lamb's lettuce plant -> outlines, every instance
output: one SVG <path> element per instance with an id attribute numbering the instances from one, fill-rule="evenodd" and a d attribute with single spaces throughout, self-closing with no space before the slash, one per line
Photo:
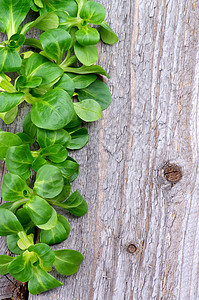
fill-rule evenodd
<path id="1" fill-rule="evenodd" d="M 8 273 L 18 280 L 24 282 L 28 282 L 28 291 L 34 295 L 62 285 L 63 284 L 49 273 L 53 268 L 61 274 L 69 276 L 77 272 L 84 258 L 78 251 L 67 249 L 53 251 L 49 245 L 57 244 L 66 240 L 70 233 L 70 225 L 66 217 L 68 213 L 78 217 L 85 215 L 88 209 L 87 203 L 78 190 L 71 192 L 71 184 L 79 175 L 79 164 L 71 157 L 71 151 L 80 149 L 86 145 L 89 139 L 88 130 L 84 126 L 85 122 L 97 121 L 101 118 L 103 110 L 111 104 L 111 94 L 107 86 L 102 80 L 102 76 L 110 77 L 100 65 L 94 65 L 99 57 L 96 46 L 100 39 L 107 44 L 113 44 L 117 42 L 117 37 L 105 20 L 106 12 L 104 7 L 95 1 L 77 0 L 0 0 L 0 32 L 5 33 L 6 39 L 0 43 L 0 118 L 8 125 L 16 119 L 19 105 L 25 101 L 31 106 L 31 110 L 25 117 L 23 123 L 23 131 L 16 134 L 0 130 L 0 159 L 5 162 L 8 172 L 3 178 L 2 195 L 4 202 L 0 207 L 0 236 L 7 236 L 7 248 L 17 256 L 0 255 L 0 274 L 4 275 Z M 39 39 L 27 38 L 26 33 L 34 27 L 42 31 Z M 31 8 L 38 13 L 38 18 L 28 23 L 24 21 Z M 15 81 L 11 80 L 10 72 L 16 72 Z M 34 51 L 26 51 L 26 46 L 31 46 Z"/>

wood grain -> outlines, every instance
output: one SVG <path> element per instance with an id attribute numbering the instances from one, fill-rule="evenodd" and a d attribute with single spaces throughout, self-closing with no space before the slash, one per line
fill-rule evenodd
<path id="1" fill-rule="evenodd" d="M 72 154 L 81 165 L 79 178 L 73 185 L 74 191 L 77 187 L 89 203 L 89 211 L 86 216 L 79 218 L 68 216 L 71 226 L 71 233 L 68 240 L 54 248 L 71 248 L 82 252 L 86 258 L 77 274 L 66 278 L 54 272 L 53 275 L 64 283 L 63 287 L 35 296 L 28 295 L 30 300 L 60 299 L 71 300 L 146 300 L 150 299 L 195 300 L 199 299 L 198 277 L 199 265 L 199 214 L 198 205 L 199 183 L 198 158 L 199 154 L 199 116 L 198 112 L 199 78 L 199 1 L 185 0 L 122 0 L 100 0 L 107 10 L 107 20 L 119 37 L 119 43 L 113 46 L 99 45 L 100 56 L 99 63 L 107 70 L 111 77 L 108 83 L 113 96 L 113 103 L 103 114 L 102 120 L 89 125 L 90 141 L 85 148 Z M 182 168 L 183 178 L 173 186 L 165 180 L 162 169 L 168 162 L 177 164 Z M 133 254 L 128 252 L 128 246 L 132 243 L 136 245 L 137 251 Z M 1 239 L 1 248 L 6 251 L 4 239 Z M 21 126 L 21 118 L 12 126 Z"/>

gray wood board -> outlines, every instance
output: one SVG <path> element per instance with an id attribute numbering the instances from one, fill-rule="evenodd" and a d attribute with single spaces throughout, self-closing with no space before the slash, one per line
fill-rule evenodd
<path id="1" fill-rule="evenodd" d="M 108 83 L 113 96 L 113 101 L 110 107 L 104 112 L 102 120 L 88 125 L 90 140 L 86 147 L 74 153 L 73 157 L 80 163 L 80 175 L 73 185 L 73 190 L 78 189 L 89 203 L 89 213 L 82 218 L 74 218 L 68 215 L 71 226 L 71 233 L 67 241 L 53 248 L 57 249 L 69 248 L 81 251 L 86 258 L 76 275 L 65 277 L 53 272 L 53 275 L 64 283 L 63 287 L 55 289 L 37 296 L 28 296 L 32 300 L 58 299 L 73 300 L 129 300 L 162 299 L 195 300 L 199 299 L 198 281 L 199 251 L 198 200 L 199 188 L 198 155 L 199 118 L 198 111 L 199 58 L 198 42 L 199 38 L 199 2 L 187 0 L 142 0 L 125 0 L 121 1 L 99 0 L 108 11 L 106 19 L 119 36 L 119 41 L 115 46 L 99 45 L 99 63 L 107 70 L 111 77 Z M 173 186 L 167 182 L 162 175 L 162 169 L 167 162 L 178 164 L 182 168 L 183 178 Z M 126 250 L 131 243 L 136 244 L 137 250 L 133 255 Z M 20 116 L 12 129 L 21 128 Z M 6 247 L 2 238 L 1 247 L 6 253 Z"/>

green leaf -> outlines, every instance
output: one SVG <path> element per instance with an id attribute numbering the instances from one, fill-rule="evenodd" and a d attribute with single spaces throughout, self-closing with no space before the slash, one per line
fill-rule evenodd
<path id="1" fill-rule="evenodd" d="M 0 160 L 5 160 L 7 151 L 9 147 L 13 146 L 17 146 L 22 144 L 22 142 L 20 138 L 16 135 L 12 133 L 8 132 L 5 132 L 1 131 L 0 134 Z"/>
<path id="2" fill-rule="evenodd" d="M 102 23 L 103 22 L 105 18 L 106 12 L 105 8 L 100 4 L 96 2 L 92 1 L 87 1 L 83 6 L 80 12 L 80 17 L 85 20 L 89 23 L 98 25 Z"/>
<path id="3" fill-rule="evenodd" d="M 7 237 L 7 246 L 10 251 L 15 254 L 21 254 L 25 251 L 21 249 L 20 249 L 17 243 L 19 239 L 19 238 L 18 234 L 13 234 L 8 236 Z"/>
<path id="4" fill-rule="evenodd" d="M 12 172 L 14 174 L 18 174 L 21 178 L 25 180 L 29 178 L 31 174 L 30 168 L 33 161 L 34 160 L 31 154 L 29 147 L 29 145 L 21 145 L 19 146 L 13 146 L 8 148 L 6 156 L 6 164 L 8 171 Z"/>
<path id="5" fill-rule="evenodd" d="M 10 211 L 7 209 L 1 208 L 0 211 L 0 235 L 3 236 L 11 235 L 12 234 L 20 232 L 18 231 L 23 231 L 23 227 L 22 226 L 15 215 Z"/>
<path id="6" fill-rule="evenodd" d="M 25 282 L 29 281 L 33 275 L 33 271 L 30 259 L 31 258 L 30 253 L 25 254 L 27 255 L 22 254 L 14 258 L 10 264 L 9 263 L 8 269 L 9 273 L 16 279 L 20 281 Z"/>
<path id="7" fill-rule="evenodd" d="M 19 136 L 24 144 L 28 144 L 30 147 L 35 141 L 35 139 L 34 139 L 30 136 L 25 133 L 20 132 L 15 134 L 18 136 Z"/>
<path id="8" fill-rule="evenodd" d="M 39 172 L 37 171 L 43 166 L 47 164 L 48 164 L 47 160 L 46 160 L 39 154 L 35 160 L 34 160 L 32 164 L 32 168 L 35 172 Z"/>
<path id="9" fill-rule="evenodd" d="M 20 70 L 22 62 L 21 58 L 19 54 L 16 50 L 10 49 L 7 47 L 3 47 L 5 48 L 0 48 L 0 72 L 15 72 L 19 70 Z"/>
<path id="10" fill-rule="evenodd" d="M 0 12 L 1 10 L 0 18 L 0 22 L 2 22 L 6 31 L 9 39 L 11 35 L 17 33 L 19 27 L 25 18 L 30 8 L 30 1 L 28 0 L 1 0 L 0 3 Z"/>
<path id="11" fill-rule="evenodd" d="M 68 72 L 78 74 L 93 74 L 91 73 L 100 74 L 106 76 L 107 78 L 111 78 L 110 77 L 107 73 L 101 66 L 96 65 L 92 65 L 90 66 L 82 66 L 78 68 L 69 67 L 65 67 L 62 69 L 66 72 Z"/>
<path id="12" fill-rule="evenodd" d="M 72 97 L 74 93 L 75 88 L 73 80 L 66 74 L 63 74 L 63 75 L 60 80 L 56 83 L 54 87 L 57 87 L 62 89 L 66 91 L 67 93 L 68 91 L 69 96 Z"/>
<path id="13" fill-rule="evenodd" d="M 71 37 L 69 33 L 62 29 L 57 28 L 59 29 L 51 29 L 41 34 L 40 39 L 40 41 L 44 50 L 48 57 L 49 57 L 54 60 L 57 64 L 61 64 L 62 58 L 65 52 L 69 49 L 71 42 Z"/>
<path id="14" fill-rule="evenodd" d="M 23 92 L 23 89 L 28 88 L 35 88 L 42 84 L 42 78 L 40 77 L 33 77 L 33 78 L 29 80 L 25 76 L 21 75 L 23 76 L 19 76 L 16 80 L 15 84 L 16 88 L 18 91 L 22 90 Z"/>
<path id="15" fill-rule="evenodd" d="M 28 285 L 28 289 L 31 294 L 34 295 L 50 290 L 50 289 L 58 287 L 64 285 L 59 281 L 57 280 L 52 276 L 45 271 L 39 266 L 35 267 L 33 267 L 33 275 L 31 279 L 29 280 Z"/>
<path id="16" fill-rule="evenodd" d="M 23 226 L 24 230 L 25 230 L 26 234 L 30 235 L 31 234 L 35 234 L 35 226 L 31 219 L 30 218 L 26 211 L 22 206 L 21 208 L 17 209 L 16 214 L 16 215 L 20 222 Z"/>
<path id="17" fill-rule="evenodd" d="M 62 274 L 65 275 L 71 275 L 77 272 L 80 266 L 84 259 L 83 255 L 79 252 L 74 250 L 70 250 L 69 249 L 65 250 L 56 250 L 54 251 L 55 257 L 54 265 L 57 271 Z"/>
<path id="18" fill-rule="evenodd" d="M 110 105 L 112 98 L 111 94 L 109 89 L 105 83 L 99 80 L 97 80 L 94 82 L 89 86 L 81 90 L 79 90 L 77 91 L 78 95 L 78 100 L 81 101 L 85 100 L 86 99 L 92 99 L 96 101 L 101 106 L 102 110 L 104 110 Z"/>
<path id="19" fill-rule="evenodd" d="M 53 12 L 48 12 L 50 13 L 47 13 L 38 17 L 38 18 L 31 22 L 25 24 L 21 31 L 22 34 L 24 34 L 28 32 L 31 28 L 35 27 L 38 29 L 45 31 L 49 29 L 57 28 L 59 25 L 59 19 L 57 15 Z"/>
<path id="20" fill-rule="evenodd" d="M 86 128 L 81 128 L 71 134 L 71 141 L 67 146 L 68 149 L 74 150 L 83 148 L 88 142 L 89 138 L 88 131 Z"/>
<path id="21" fill-rule="evenodd" d="M 44 6 L 40 11 L 41 14 L 43 14 L 47 12 L 52 11 L 52 10 L 57 12 L 58 11 L 62 11 L 66 14 L 72 16 L 76 16 L 77 14 L 77 3 L 73 0 L 69 0 L 65 1 L 61 0 L 51 0 L 49 1 L 44 1 Z"/>
<path id="22" fill-rule="evenodd" d="M 48 230 L 56 226 L 57 220 L 57 215 L 54 209 L 50 206 L 46 200 L 37 196 L 33 196 L 30 200 L 30 201 L 26 203 L 23 207 L 24 208 L 34 224 L 41 229 L 45 229 Z"/>
<path id="23" fill-rule="evenodd" d="M 89 66 L 95 63 L 98 59 L 98 54 L 97 49 L 94 45 L 82 46 L 78 43 L 76 42 L 74 46 L 74 48 L 75 54 L 81 63 L 87 66 Z"/>
<path id="24" fill-rule="evenodd" d="M 11 49 L 16 49 L 24 44 L 25 38 L 25 36 L 21 34 L 14 34 L 14 36 L 13 34 L 9 40 L 8 45 L 8 47 Z"/>
<path id="25" fill-rule="evenodd" d="M 39 170 L 37 174 L 35 183 L 33 188 L 34 192 L 38 194 L 39 196 L 47 198 L 52 198 L 58 195 L 62 190 L 64 185 L 64 181 L 61 172 L 57 167 L 50 165 L 43 165 Z"/>
<path id="26" fill-rule="evenodd" d="M 41 151 L 41 156 L 46 158 L 51 161 L 56 163 L 60 163 L 64 161 L 67 157 L 68 156 L 68 152 L 64 146 L 57 144 L 56 145 L 52 145 L 45 148 Z"/>
<path id="27" fill-rule="evenodd" d="M 29 39 L 25 39 L 24 45 L 27 45 L 32 47 L 37 48 L 41 50 L 43 50 L 42 46 L 39 40 L 32 38 L 27 38 Z"/>
<path id="28" fill-rule="evenodd" d="M 76 113 L 75 113 L 72 120 L 70 120 L 72 121 L 68 123 L 64 128 L 65 129 L 69 132 L 70 128 L 73 132 L 73 130 L 76 131 L 77 126 L 78 128 L 79 129 L 82 122 L 82 120 L 78 117 Z"/>
<path id="29" fill-rule="evenodd" d="M 67 125 L 72 119 L 74 114 L 74 109 L 72 101 L 69 95 L 62 89 L 57 88 L 48 92 L 37 102 L 33 104 L 31 111 L 31 118 L 33 123 L 37 126 L 41 128 L 47 129 L 54 130 L 60 129 Z"/>
<path id="30" fill-rule="evenodd" d="M 37 128 L 31 120 L 31 113 L 29 112 L 25 117 L 23 121 L 23 129 L 24 133 L 25 133 L 34 139 L 36 138 L 37 134 Z"/>
<path id="31" fill-rule="evenodd" d="M 59 205 L 61 207 L 67 210 L 72 214 L 76 216 L 82 216 L 87 213 L 88 209 L 88 206 L 85 200 L 80 193 L 77 190 L 73 193 L 72 193 L 70 197 L 64 202 Z"/>
<path id="32" fill-rule="evenodd" d="M 87 87 L 93 83 L 97 78 L 97 75 L 96 74 L 82 75 L 75 74 L 69 73 L 66 74 L 72 79 L 74 83 L 75 89 L 82 89 Z"/>
<path id="33" fill-rule="evenodd" d="M 8 112 L 9 111 L 16 106 L 19 105 L 24 95 L 23 93 L 13 93 L 1 92 L 0 95 L 0 113 Z"/>
<path id="34" fill-rule="evenodd" d="M 8 268 L 9 265 L 14 258 L 14 257 L 9 256 L 5 255 L 0 255 L 0 275 L 7 275 L 5 274 L 9 273 Z"/>
<path id="35" fill-rule="evenodd" d="M 44 5 L 43 4 L 42 0 L 34 0 L 34 3 L 41 8 L 43 8 Z"/>
<path id="36" fill-rule="evenodd" d="M 40 241 L 41 243 L 45 243 L 49 245 L 56 244 L 66 240 L 70 232 L 70 227 L 69 223 L 67 219 L 61 215 L 58 215 L 58 220 L 57 224 L 53 229 L 49 230 L 42 230 L 40 234 Z"/>
<path id="37" fill-rule="evenodd" d="M 79 168 L 79 164 L 75 162 L 68 159 L 63 162 L 58 164 L 53 163 L 55 164 L 52 164 L 57 167 L 61 172 L 63 176 L 67 179 L 70 179 L 73 174 L 75 174 L 76 170 L 77 172 Z"/>
<path id="38" fill-rule="evenodd" d="M 28 248 L 28 251 L 33 252 L 35 252 L 38 256 L 40 260 L 41 264 L 41 267 L 50 271 L 51 271 L 53 262 L 54 262 L 55 258 L 55 256 L 53 250 L 47 245 L 42 243 L 38 243 L 40 244 L 33 245 Z"/>
<path id="39" fill-rule="evenodd" d="M 117 41 L 118 43 L 118 38 L 117 36 L 110 27 L 104 20 L 101 24 L 99 29 L 100 35 L 101 38 L 104 43 L 112 45 L 116 43 Z"/>
<path id="40" fill-rule="evenodd" d="M 99 32 L 97 31 L 98 30 L 89 26 L 83 26 L 80 30 L 76 31 L 75 35 L 78 43 L 83 46 L 94 45 L 95 45 L 99 42 L 100 38 Z"/>
<path id="41" fill-rule="evenodd" d="M 23 226 L 31 222 L 31 220 L 29 216 L 26 212 L 26 210 L 22 207 L 18 209 L 16 213 L 16 215 L 20 222 Z"/>
<path id="42" fill-rule="evenodd" d="M 51 200 L 48 200 L 50 204 L 54 202 L 54 201 L 58 202 L 62 202 L 70 195 L 71 189 L 71 185 L 68 179 L 65 178 L 64 182 L 64 186 L 63 189 L 60 194 L 55 197 L 50 199 Z"/>
<path id="43" fill-rule="evenodd" d="M 63 70 L 58 66 L 43 56 L 37 53 L 33 53 L 29 58 L 25 60 L 24 65 L 24 69 L 23 67 L 21 71 L 23 76 L 24 74 L 27 78 L 29 82 L 31 80 L 35 77 L 39 77 L 42 78 L 42 82 L 40 86 L 48 85 L 52 85 L 62 76 L 63 72 Z"/>
<path id="44" fill-rule="evenodd" d="M 5 125 L 6 123 L 7 125 L 12 123 L 15 119 L 17 115 L 18 111 L 18 106 L 15 107 L 9 111 L 5 113 L 0 113 L 0 118 L 4 121 Z"/>
<path id="45" fill-rule="evenodd" d="M 38 128 L 37 133 L 37 140 L 41 148 L 46 148 L 44 147 L 50 146 L 56 144 L 60 144 L 64 146 L 65 146 L 70 142 L 71 138 L 70 134 L 65 130 L 64 129 L 54 130 L 56 131 Z"/>
<path id="46" fill-rule="evenodd" d="M 91 99 L 89 99 L 76 103 L 74 103 L 74 108 L 77 115 L 83 120 L 87 122 L 90 122 L 95 121 L 100 119 L 102 114 L 101 106 L 95 101 Z"/>
<path id="47" fill-rule="evenodd" d="M 6 201 L 16 201 L 25 198 L 25 197 L 27 194 L 27 187 L 26 182 L 17 175 L 10 173 L 6 173 L 3 179 L 2 190 L 2 198 Z"/>

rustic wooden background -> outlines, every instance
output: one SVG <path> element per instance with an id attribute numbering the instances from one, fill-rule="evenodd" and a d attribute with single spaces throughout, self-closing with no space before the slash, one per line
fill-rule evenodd
<path id="1" fill-rule="evenodd" d="M 90 141 L 85 148 L 72 154 L 81 165 L 79 178 L 73 185 L 73 189 L 78 188 L 88 201 L 89 211 L 86 216 L 79 218 L 68 216 L 72 230 L 68 240 L 54 248 L 71 248 L 81 251 L 86 257 L 77 274 L 69 277 L 61 276 L 54 272 L 55 277 L 64 282 L 64 286 L 37 296 L 25 295 L 24 287 L 9 276 L 0 278 L 0 299 L 13 299 L 48 300 L 52 299 L 69 300 L 146 300 L 150 299 L 195 300 L 199 299 L 199 208 L 199 172 L 198 168 L 199 146 L 199 110 L 198 106 L 199 84 L 199 1 L 186 0 L 98 0 L 107 10 L 107 20 L 119 37 L 119 42 L 115 46 L 99 45 L 100 56 L 99 63 L 107 70 L 111 77 L 108 83 L 113 96 L 113 103 L 103 114 L 101 121 L 89 125 Z M 173 186 L 165 180 L 162 170 L 168 162 L 177 164 L 182 168 L 183 178 Z M 16 122 L 11 126 L 13 133 L 21 128 L 23 115 L 28 111 L 28 107 L 23 107 Z M 6 253 L 5 238 L 0 239 L 1 254 Z M 137 249 L 134 253 L 129 253 L 128 248 L 129 244 L 134 244 Z M 4 173 L 4 164 L 1 163 L 2 177 Z"/>

